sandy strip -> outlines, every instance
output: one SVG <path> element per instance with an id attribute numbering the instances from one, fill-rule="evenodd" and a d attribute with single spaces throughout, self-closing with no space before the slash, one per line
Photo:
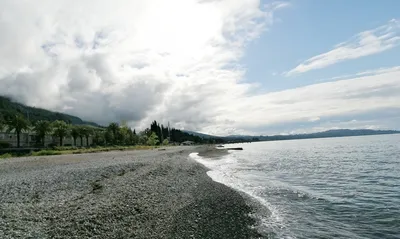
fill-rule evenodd
<path id="1" fill-rule="evenodd" d="M 23 158 L 4 160 L 0 160 L 0 238 L 207 238 L 260 238 L 259 234 L 249 227 L 255 223 L 248 215 L 251 209 L 239 193 L 221 184 L 212 181 L 206 174 L 206 168 L 188 158 L 189 153 L 196 151 L 206 154 L 207 148 L 183 147 L 173 147 L 163 151 L 159 150 L 111 152 L 94 154 Z"/>

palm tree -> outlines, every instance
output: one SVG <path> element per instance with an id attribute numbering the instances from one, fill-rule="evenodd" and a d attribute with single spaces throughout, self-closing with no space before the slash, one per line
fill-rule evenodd
<path id="1" fill-rule="evenodd" d="M 78 128 L 80 140 L 81 145 L 79 146 L 83 147 L 83 138 L 86 132 L 85 132 L 86 130 L 84 126 L 78 126 Z"/>
<path id="2" fill-rule="evenodd" d="M 86 147 L 89 147 L 89 138 L 92 134 L 93 136 L 93 129 L 90 127 L 87 126 L 82 128 L 85 130 L 83 130 L 83 134 L 86 138 Z"/>
<path id="3" fill-rule="evenodd" d="M 60 146 L 63 146 L 63 138 L 67 136 L 69 131 L 69 125 L 63 121 L 58 120 L 54 122 L 53 121 L 53 126 L 54 130 L 53 134 L 54 136 L 59 137 Z"/>
<path id="4" fill-rule="evenodd" d="M 40 140 L 43 146 L 45 146 L 45 138 L 46 134 L 47 134 L 51 132 L 51 125 L 49 121 L 44 120 L 40 120 L 36 122 L 33 129 Z"/>
<path id="5" fill-rule="evenodd" d="M 98 142 L 98 144 L 101 144 L 105 146 L 107 145 L 107 141 L 105 135 L 106 137 L 106 130 L 102 129 L 99 129 L 95 132 L 97 132 Z"/>
<path id="6" fill-rule="evenodd" d="M 77 126 L 73 126 L 71 130 L 71 135 L 73 138 L 74 142 L 74 146 L 76 146 L 76 142 L 77 138 L 81 136 L 80 128 Z"/>
<path id="7" fill-rule="evenodd" d="M 104 144 L 104 133 L 102 129 L 96 128 L 94 129 L 93 130 L 93 136 L 92 134 L 93 141 L 92 141 L 94 145 L 100 145 Z"/>
<path id="8" fill-rule="evenodd" d="M 19 149 L 20 145 L 20 136 L 21 132 L 25 131 L 29 129 L 29 122 L 21 115 L 18 114 L 13 117 L 7 122 L 7 132 L 10 132 L 14 130 L 17 135 L 17 146 Z"/>
<path id="9" fill-rule="evenodd" d="M 4 129 L 5 125 L 3 121 L 0 119 L 0 132 Z"/>
<path id="10" fill-rule="evenodd" d="M 103 136 L 105 141 L 105 145 L 111 144 L 113 140 L 113 136 L 111 131 L 107 129 L 107 131 L 106 129 L 103 133 Z"/>
<path id="11" fill-rule="evenodd" d="M 110 123 L 108 127 L 108 129 L 112 132 L 113 136 L 113 143 L 116 144 L 119 128 L 119 124 L 114 122 L 112 123 Z"/>

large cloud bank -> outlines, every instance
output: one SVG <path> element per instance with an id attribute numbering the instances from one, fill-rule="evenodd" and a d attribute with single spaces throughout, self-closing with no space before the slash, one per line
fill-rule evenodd
<path id="1" fill-rule="evenodd" d="M 155 118 L 164 123 L 170 122 L 176 127 L 223 135 L 234 133 L 247 133 L 256 132 L 258 127 L 279 122 L 314 119 L 324 115 L 333 115 L 366 110 L 366 103 L 359 98 L 368 96 L 368 107 L 372 109 L 390 107 L 399 107 L 399 94 L 393 91 L 399 90 L 399 70 L 387 72 L 378 80 L 382 74 L 361 79 L 316 85 L 292 90 L 261 95 L 250 95 L 255 85 L 242 82 L 245 71 L 239 64 L 247 44 L 256 38 L 272 24 L 276 11 L 288 5 L 280 2 L 262 6 L 258 0 L 231 1 L 227 0 L 145 0 L 85 0 L 81 1 L 51 0 L 30 1 L 0 0 L 0 94 L 10 96 L 26 104 L 65 112 L 103 124 L 113 121 L 126 121 L 133 127 L 142 128 Z"/>

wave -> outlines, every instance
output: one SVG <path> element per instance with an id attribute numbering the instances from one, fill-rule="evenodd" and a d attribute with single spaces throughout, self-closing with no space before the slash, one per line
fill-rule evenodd
<path id="1" fill-rule="evenodd" d="M 251 180 L 247 180 L 239 173 L 243 170 L 247 171 L 251 168 L 241 167 L 238 163 L 238 159 L 231 154 L 225 156 L 219 159 L 210 159 L 199 156 L 198 153 L 193 153 L 188 156 L 209 169 L 207 174 L 211 179 L 219 183 L 221 183 L 238 191 L 244 193 L 254 200 L 264 208 L 255 215 L 260 221 L 261 223 L 259 230 L 263 233 L 271 233 L 271 231 L 280 238 L 285 238 L 290 239 L 296 237 L 288 234 L 288 230 L 285 226 L 284 219 L 279 211 L 279 209 L 268 201 L 265 197 L 262 197 L 265 188 L 261 186 L 255 186 Z"/>

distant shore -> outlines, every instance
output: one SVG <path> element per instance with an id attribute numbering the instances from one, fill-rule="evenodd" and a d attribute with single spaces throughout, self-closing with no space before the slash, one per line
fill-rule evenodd
<path id="1" fill-rule="evenodd" d="M 75 238 L 231 238 L 260 238 L 261 236 L 251 227 L 256 221 L 247 215 L 252 211 L 240 194 L 230 188 L 211 180 L 206 174 L 207 169 L 187 157 L 192 152 L 199 152 L 204 155 L 213 155 L 223 153 L 223 151 L 214 151 L 205 146 L 194 147 L 171 147 L 163 151 L 154 150 L 109 152 L 77 155 L 67 155 L 21 158 L 0 161 L 0 225 L 0 238 Z"/>

